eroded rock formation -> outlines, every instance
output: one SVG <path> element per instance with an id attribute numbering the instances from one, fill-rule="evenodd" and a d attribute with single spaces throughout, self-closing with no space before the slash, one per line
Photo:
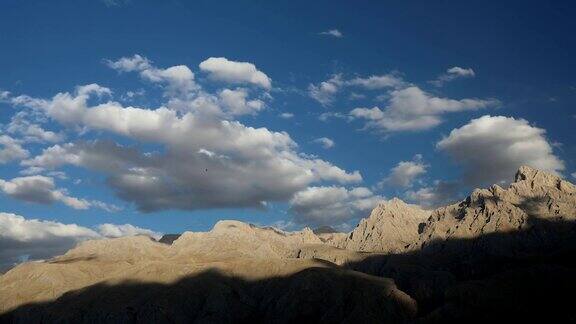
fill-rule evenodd
<path id="1" fill-rule="evenodd" d="M 393 253 L 402 252 L 408 249 L 409 245 L 417 241 L 419 237 L 419 228 L 426 221 L 431 212 L 422 209 L 415 205 L 408 204 L 397 198 L 382 202 L 371 212 L 369 217 L 361 220 L 357 227 L 347 236 L 345 240 L 338 242 L 336 246 L 350 250 L 357 251 L 372 252 Z"/>

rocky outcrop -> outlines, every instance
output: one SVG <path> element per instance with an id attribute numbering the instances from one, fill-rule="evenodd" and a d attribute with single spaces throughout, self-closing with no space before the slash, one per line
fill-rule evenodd
<path id="1" fill-rule="evenodd" d="M 370 255 L 347 266 L 359 271 L 394 279 L 399 288 L 417 300 L 425 322 L 437 323 L 454 322 L 483 322 L 495 319 L 515 321 L 546 320 L 554 318 L 556 322 L 566 322 L 572 317 L 563 296 L 571 293 L 576 285 L 576 264 L 573 260 L 576 255 L 576 199 L 574 185 L 557 176 L 527 167 L 520 167 L 513 183 L 505 189 L 495 185 L 487 189 L 478 189 L 460 203 L 436 209 L 427 221 L 417 243 L 413 244 L 405 253 L 393 255 Z"/>
<path id="2" fill-rule="evenodd" d="M 338 242 L 336 246 L 356 251 L 373 252 L 396 253 L 405 251 L 410 245 L 418 240 L 419 236 L 419 226 L 425 222 L 431 212 L 424 210 L 417 206 L 408 204 L 397 198 L 387 201 L 379 203 L 376 208 L 372 211 L 369 217 L 361 220 L 357 227 L 351 232 L 345 240 Z"/>
<path id="3" fill-rule="evenodd" d="M 528 250 L 532 253 L 536 250 L 549 247 L 559 241 L 573 236 L 569 227 L 567 231 L 556 229 L 552 234 L 547 227 L 552 223 L 576 221 L 576 187 L 558 176 L 523 166 L 518 171 L 512 184 L 506 190 L 496 184 L 488 189 L 476 189 L 465 201 L 435 210 L 423 228 L 423 232 L 414 248 L 435 249 L 458 249 L 463 247 L 474 248 L 477 255 L 480 251 L 503 256 L 518 256 Z M 469 239 L 490 235 L 505 234 L 512 232 L 525 232 L 514 240 L 492 240 L 493 244 L 480 243 L 476 246 L 445 244 L 437 244 L 442 241 Z"/>

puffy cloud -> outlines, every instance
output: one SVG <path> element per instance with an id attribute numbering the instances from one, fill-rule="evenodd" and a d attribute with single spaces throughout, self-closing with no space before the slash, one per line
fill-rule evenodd
<path id="1" fill-rule="evenodd" d="M 152 64 L 151 61 L 140 55 L 136 54 L 132 57 L 123 57 L 115 61 L 106 60 L 106 62 L 109 67 L 122 72 L 138 72 L 146 70 L 152 68 Z"/>
<path id="2" fill-rule="evenodd" d="M 329 79 L 318 84 L 309 84 L 308 89 L 309 96 L 324 106 L 329 106 L 333 103 L 338 92 L 346 87 L 359 87 L 370 90 L 397 88 L 404 86 L 406 84 L 401 77 L 393 73 L 389 74 L 381 75 L 374 75 L 364 78 L 358 77 L 348 80 L 344 79 L 341 74 L 334 74 Z M 353 94 L 355 98 L 363 97 L 363 95 Z"/>
<path id="3" fill-rule="evenodd" d="M 310 84 L 308 88 L 308 93 L 310 97 L 314 99 L 324 106 L 329 106 L 334 100 L 335 95 L 337 94 L 344 82 L 341 75 L 337 74 L 332 76 L 328 81 L 324 81 L 317 85 Z"/>
<path id="4" fill-rule="evenodd" d="M 174 66 L 164 69 L 158 68 L 153 66 L 151 61 L 144 57 L 137 54 L 131 57 L 124 57 L 114 61 L 107 60 L 106 62 L 109 67 L 121 72 L 139 72 L 141 78 L 154 83 L 159 83 L 166 84 L 166 94 L 170 96 L 185 96 L 198 88 L 194 80 L 194 74 L 186 65 L 180 65 Z"/>
<path id="5" fill-rule="evenodd" d="M 416 178 L 426 173 L 427 166 L 422 160 L 422 156 L 419 154 L 417 154 L 412 161 L 403 161 L 399 162 L 396 166 L 392 168 L 389 175 L 378 184 L 381 188 L 387 185 L 395 187 L 407 188 L 412 186 Z"/>
<path id="6" fill-rule="evenodd" d="M 43 143 L 47 142 L 52 143 L 63 141 L 65 138 L 64 134 L 46 130 L 41 127 L 41 125 L 30 120 L 39 117 L 30 116 L 33 115 L 25 111 L 20 111 L 11 118 L 11 122 L 7 125 L 6 129 L 7 133 L 19 135 L 24 142 L 36 142 Z"/>
<path id="7" fill-rule="evenodd" d="M 90 239 L 100 239 L 104 237 L 114 237 L 138 235 L 147 235 L 157 238 L 162 234 L 157 232 L 127 224 L 122 225 L 104 224 L 97 226 L 98 230 L 95 230 L 75 224 L 65 224 L 53 221 L 33 219 L 28 219 L 19 215 L 0 212 L 0 258 L 0 272 L 8 269 L 14 265 L 23 261 L 47 259 L 64 253 L 75 246 L 78 242 Z"/>
<path id="8" fill-rule="evenodd" d="M 444 83 L 460 78 L 471 78 L 475 77 L 475 73 L 473 69 L 469 68 L 463 68 L 457 66 L 450 68 L 443 74 L 439 76 L 436 80 L 430 81 L 430 83 L 436 86 L 440 87 L 444 85 Z"/>
<path id="9" fill-rule="evenodd" d="M 137 149 L 102 141 L 70 143 L 49 147 L 36 157 L 23 161 L 22 165 L 33 170 L 52 170 L 68 164 L 99 171 L 107 177 L 107 184 L 112 187 L 120 198 L 135 203 L 140 210 L 222 208 L 227 207 L 260 207 L 267 201 L 287 201 L 297 192 L 315 183 L 323 182 L 356 183 L 363 179 L 358 171 L 348 172 L 326 161 L 299 152 L 298 146 L 287 133 L 271 131 L 264 127 L 254 128 L 223 117 L 256 112 L 264 107 L 261 101 L 247 99 L 248 89 L 222 90 L 216 95 L 203 94 L 182 99 L 191 109 L 178 111 L 166 105 L 155 109 L 126 106 L 106 99 L 111 90 L 95 84 L 78 87 L 74 93 L 60 92 L 50 99 L 40 99 L 24 96 L 12 98 L 11 103 L 41 111 L 52 119 L 73 129 L 104 131 L 127 138 L 139 143 L 149 143 L 159 151 L 142 152 Z M 146 71 L 157 70 L 146 58 L 135 56 L 108 63 L 112 67 L 121 71 Z M 203 113 L 203 111 L 215 111 L 220 113 Z"/>
<path id="10" fill-rule="evenodd" d="M 297 223 L 315 225 L 313 226 L 328 225 L 337 225 L 356 218 L 366 216 L 369 211 L 375 207 L 378 202 L 384 198 L 373 193 L 368 189 L 364 187 L 358 187 L 351 189 L 335 186 L 328 186 L 324 187 L 310 187 L 295 194 L 290 201 L 290 212 L 294 215 L 294 219 Z"/>
<path id="11" fill-rule="evenodd" d="M 383 132 L 417 131 L 429 129 L 438 125 L 442 122 L 441 115 L 446 113 L 481 109 L 496 106 L 500 103 L 496 100 L 466 99 L 457 100 L 445 98 L 435 97 L 414 86 L 398 90 L 391 91 L 387 107 L 383 111 L 379 107 L 367 108 L 357 108 L 351 111 L 350 115 L 355 118 L 367 120 L 366 127 Z"/>
<path id="12" fill-rule="evenodd" d="M 98 226 L 98 231 L 101 235 L 106 237 L 113 238 L 128 236 L 142 235 L 146 235 L 154 238 L 158 240 L 162 237 L 162 233 L 156 232 L 149 229 L 142 228 L 129 224 L 118 225 L 114 224 L 106 223 Z"/>
<path id="13" fill-rule="evenodd" d="M 319 144 L 325 149 L 329 149 L 335 146 L 335 142 L 331 139 L 326 137 L 323 137 L 315 139 L 314 138 L 313 142 Z"/>
<path id="14" fill-rule="evenodd" d="M 226 89 L 222 90 L 219 94 L 220 101 L 222 105 L 226 109 L 228 113 L 234 116 L 247 114 L 254 115 L 260 111 L 265 108 L 265 103 L 261 100 L 258 99 L 254 100 L 247 100 L 248 94 L 248 90 L 239 88 L 234 90 Z"/>
<path id="15" fill-rule="evenodd" d="M 318 33 L 321 35 L 329 36 L 337 38 L 342 38 L 343 36 L 343 34 L 337 29 L 332 29 Z"/>
<path id="16" fill-rule="evenodd" d="M 25 166 L 53 168 L 68 164 L 99 170 L 110 176 L 107 183 L 115 189 L 121 198 L 136 203 L 141 210 L 149 211 L 168 208 L 191 209 L 221 207 L 260 206 L 263 201 L 274 200 L 287 200 L 294 193 L 317 181 L 334 181 L 344 183 L 361 181 L 362 177 L 357 171 L 349 173 L 325 161 L 308 157 L 297 153 L 295 144 L 286 133 L 273 133 L 264 128 L 256 129 L 247 127 L 237 122 L 215 121 L 209 123 L 196 120 L 192 115 L 174 119 L 169 123 L 155 121 L 150 128 L 146 127 L 145 118 L 132 126 L 110 127 L 126 135 L 167 144 L 169 148 L 165 154 L 146 154 L 108 142 L 98 142 L 58 145 L 45 149 L 42 154 L 24 162 Z M 118 119 L 110 119 L 113 124 Z"/>
<path id="17" fill-rule="evenodd" d="M 4 164 L 16 160 L 20 160 L 29 157 L 29 151 L 23 148 L 20 141 L 6 135 L 0 135 L 0 164 Z"/>
<path id="18" fill-rule="evenodd" d="M 8 181 L 0 179 L 0 190 L 11 197 L 20 200 L 42 204 L 51 204 L 56 202 L 60 202 L 74 209 L 87 209 L 91 207 L 98 207 L 109 211 L 116 210 L 118 207 L 97 201 L 90 201 L 69 196 L 67 190 L 56 188 L 53 178 L 39 175 L 31 175 L 33 176 L 17 177 Z"/>
<path id="19" fill-rule="evenodd" d="M 459 194 L 462 184 L 457 182 L 447 181 L 441 181 L 437 180 L 430 186 L 423 187 L 416 190 L 410 190 L 406 191 L 405 196 L 408 201 L 415 203 L 421 206 L 421 207 L 429 209 L 447 205 L 455 202 L 460 199 Z"/>
<path id="20" fill-rule="evenodd" d="M 271 89 L 271 79 L 264 73 L 256 68 L 254 64 L 246 62 L 238 62 L 229 60 L 223 57 L 211 57 L 199 64 L 199 68 L 204 72 L 208 73 L 210 79 L 233 83 L 247 83 L 259 86 L 265 89 Z"/>
<path id="21" fill-rule="evenodd" d="M 86 209 L 90 206 L 87 201 L 68 196 L 65 190 L 60 189 L 56 189 L 53 178 L 37 175 L 34 176 L 18 177 L 8 181 L 0 179 L 0 189 L 6 194 L 16 199 L 42 204 L 50 204 L 58 201 L 63 203 L 66 205 L 75 209 Z"/>
<path id="22" fill-rule="evenodd" d="M 48 221 L 33 219 L 27 219 L 18 215 L 7 213 L 0 213 L 0 250 L 0 271 L 6 270 L 15 264 L 23 261 L 30 260 L 46 259 L 56 255 L 62 254 L 82 240 L 100 238 L 100 234 L 91 229 L 73 224 L 64 224 L 52 221 Z"/>
<path id="23" fill-rule="evenodd" d="M 294 117 L 294 114 L 292 113 L 284 112 L 286 113 L 282 113 L 278 116 L 281 118 L 286 119 L 290 119 Z"/>
<path id="24" fill-rule="evenodd" d="M 524 119 L 517 119 L 510 117 L 486 115 L 476 119 L 472 119 L 469 123 L 459 128 L 452 130 L 450 134 L 437 143 L 437 148 L 447 153 L 454 161 L 462 166 L 464 170 L 464 179 L 467 184 L 475 186 L 483 186 L 495 183 L 505 183 L 511 180 L 511 175 L 522 165 L 526 165 L 546 171 L 559 174 L 564 168 L 564 162 L 554 155 L 552 146 L 545 137 L 545 130 L 531 125 Z"/>

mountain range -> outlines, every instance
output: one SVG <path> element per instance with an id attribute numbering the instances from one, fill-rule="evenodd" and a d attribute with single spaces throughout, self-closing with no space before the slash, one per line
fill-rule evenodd
<path id="1" fill-rule="evenodd" d="M 339 233 L 331 228 L 308 229 L 292 232 L 230 220 L 219 221 L 210 232 L 187 232 L 167 235 L 158 241 L 146 236 L 138 236 L 84 241 L 63 255 L 45 261 L 22 263 L 0 277 L 0 323 L 83 323 L 87 322 L 138 323 L 189 323 L 270 323 L 318 322 L 323 323 L 428 323 L 545 320 L 549 322 L 575 322 L 576 318 L 569 297 L 576 288 L 576 187 L 559 176 L 523 166 L 519 168 L 510 186 L 506 188 L 494 185 L 486 189 L 476 189 L 465 200 L 429 212 L 396 198 L 382 202 L 349 233 Z"/>

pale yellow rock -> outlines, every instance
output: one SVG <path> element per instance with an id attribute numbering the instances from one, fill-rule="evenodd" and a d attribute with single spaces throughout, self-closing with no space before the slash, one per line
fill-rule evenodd
<path id="1" fill-rule="evenodd" d="M 371 213 L 369 217 L 361 220 L 357 227 L 351 232 L 345 240 L 338 242 L 337 247 L 345 248 L 353 251 L 376 252 L 395 253 L 405 251 L 409 245 L 418 240 L 418 230 L 420 225 L 426 221 L 431 212 L 421 209 L 419 206 L 408 204 L 397 198 L 387 201 L 381 202 L 377 206 Z"/>
<path id="2" fill-rule="evenodd" d="M 296 248 L 303 244 L 319 244 L 323 242 L 308 228 L 295 232 L 286 232 L 270 227 L 263 228 L 237 221 L 225 220 L 217 223 L 210 232 L 184 232 L 170 247 L 171 252 L 181 257 L 186 256 L 192 258 L 213 259 L 248 257 L 255 258 L 279 258 L 292 256 Z"/>
<path id="3" fill-rule="evenodd" d="M 142 236 L 84 242 L 64 255 L 45 262 L 28 262 L 14 268 L 0 278 L 0 322 L 3 314 L 22 306 L 62 299 L 67 301 L 50 305 L 50 311 L 45 313 L 30 309 L 16 313 L 19 319 L 31 322 L 55 321 L 76 322 L 122 322 L 131 321 L 172 322 L 175 316 L 188 316 L 181 321 L 229 322 L 237 321 L 239 316 L 257 317 L 260 322 L 294 322 L 303 307 L 313 307 L 316 319 L 325 316 L 336 317 L 346 322 L 352 322 L 356 319 L 373 322 L 381 318 L 396 318 L 396 322 L 415 317 L 417 309 L 415 300 L 395 287 L 394 281 L 336 267 L 333 263 L 310 256 L 297 258 L 301 246 L 314 245 L 331 248 L 325 245 L 309 230 L 290 233 L 268 228 L 261 228 L 235 221 L 221 221 L 211 231 L 204 233 L 184 233 L 171 247 Z M 140 294 L 134 291 L 150 292 L 154 295 L 138 306 L 127 306 L 140 301 Z M 367 294 L 354 293 L 355 297 L 347 297 L 353 289 L 366 290 Z M 143 314 L 139 321 L 133 319 L 134 311 Z"/>
<path id="4" fill-rule="evenodd" d="M 569 221 L 576 221 L 576 187 L 572 184 L 555 175 L 534 169 L 526 166 L 521 166 L 515 176 L 515 180 L 506 190 L 495 184 L 488 189 L 476 189 L 465 201 L 436 209 L 427 222 L 418 243 L 414 247 L 420 247 L 436 240 L 471 238 L 493 233 L 503 233 L 524 230 L 540 222 Z"/>

